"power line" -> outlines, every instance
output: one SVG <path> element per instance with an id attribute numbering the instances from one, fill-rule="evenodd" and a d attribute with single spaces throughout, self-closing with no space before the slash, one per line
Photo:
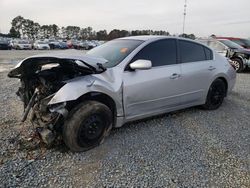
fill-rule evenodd
<path id="1" fill-rule="evenodd" d="M 241 21 L 229 22 L 222 24 L 225 25 L 230 25 L 239 24 L 243 24 L 250 23 L 250 20 L 244 20 L 246 21 Z"/>

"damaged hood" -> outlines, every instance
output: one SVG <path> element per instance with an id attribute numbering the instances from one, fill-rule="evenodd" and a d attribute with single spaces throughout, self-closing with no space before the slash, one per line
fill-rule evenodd
<path id="1" fill-rule="evenodd" d="M 96 72 L 101 71 L 103 72 L 105 68 L 102 65 L 108 62 L 106 59 L 96 57 L 85 54 L 81 51 L 77 50 L 65 50 L 58 52 L 54 52 L 46 54 L 43 54 L 31 56 L 25 59 L 20 62 L 9 72 L 8 76 L 10 77 L 14 77 L 18 75 L 22 75 L 25 69 L 29 69 L 31 68 L 35 70 L 37 68 L 43 65 L 58 63 L 61 64 L 70 64 L 68 63 L 74 64 L 77 66 L 89 69 L 93 71 L 93 74 L 96 70 Z"/>

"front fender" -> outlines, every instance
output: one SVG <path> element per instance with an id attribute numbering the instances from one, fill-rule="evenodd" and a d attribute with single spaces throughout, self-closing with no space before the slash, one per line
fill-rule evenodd
<path id="1" fill-rule="evenodd" d="M 89 92 L 90 90 L 90 86 L 93 85 L 93 84 L 95 80 L 91 79 L 91 77 L 87 76 L 85 76 L 83 80 L 83 78 L 79 78 L 71 80 L 62 87 L 54 96 L 49 102 L 48 104 L 50 105 L 68 101 L 76 100 L 77 99 L 84 94 Z"/>
<path id="2" fill-rule="evenodd" d="M 111 97 L 114 101 L 116 103 L 117 115 L 123 115 L 122 94 L 122 80 L 118 78 L 116 79 L 110 79 L 109 80 L 110 76 L 109 70 L 107 73 L 105 72 L 100 75 L 90 75 L 82 77 L 79 77 L 69 81 L 58 91 L 50 101 L 48 105 L 58 104 L 59 103 L 77 100 L 77 99 L 86 94 L 92 92 L 97 92 L 105 94 Z"/>

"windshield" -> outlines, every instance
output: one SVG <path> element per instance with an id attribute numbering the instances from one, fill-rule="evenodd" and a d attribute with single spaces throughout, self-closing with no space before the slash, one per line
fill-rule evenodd
<path id="1" fill-rule="evenodd" d="M 113 67 L 117 65 L 124 59 L 137 47 L 144 42 L 140 40 L 130 40 L 122 39 L 118 39 L 106 43 L 91 50 L 86 54 L 92 55 L 96 57 L 103 58 L 109 61 L 103 65 L 108 68 Z"/>
<path id="2" fill-rule="evenodd" d="M 242 40 L 246 46 L 247 45 L 249 48 L 250 46 L 250 40 L 246 39 L 242 39 Z"/>
<path id="3" fill-rule="evenodd" d="M 26 41 L 18 41 L 18 44 L 30 44 Z"/>
<path id="4" fill-rule="evenodd" d="M 8 41 L 4 39 L 0 39 L 0 43 L 10 43 Z"/>
<path id="5" fill-rule="evenodd" d="M 48 44 L 46 42 L 40 41 L 39 40 L 38 44 Z"/>
<path id="6" fill-rule="evenodd" d="M 218 40 L 225 45 L 230 48 L 237 49 L 242 48 L 242 47 L 234 42 L 233 42 L 229 40 Z"/>
<path id="7" fill-rule="evenodd" d="M 244 45 L 244 42 L 239 39 L 233 39 L 232 41 L 242 46 Z"/>
<path id="8" fill-rule="evenodd" d="M 249 47 L 250 47 L 250 40 L 246 39 L 237 39 L 239 40 L 235 40 L 233 41 L 242 46 Z"/>

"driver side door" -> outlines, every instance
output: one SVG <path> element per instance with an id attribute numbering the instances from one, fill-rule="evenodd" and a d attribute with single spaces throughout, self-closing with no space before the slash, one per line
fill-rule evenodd
<path id="1" fill-rule="evenodd" d="M 152 115 L 164 112 L 168 110 L 177 106 L 181 105 L 181 83 L 180 79 L 181 75 L 181 71 L 180 64 L 177 64 L 177 48 L 175 39 L 164 39 L 149 44 L 145 47 L 132 59 L 130 63 L 132 63 L 139 59 L 146 60 L 150 60 L 152 64 L 152 68 L 148 70 L 133 70 L 129 69 L 129 64 L 125 70 L 123 76 L 123 94 L 124 108 L 127 119 L 132 119 L 138 116 L 145 116 Z"/>

